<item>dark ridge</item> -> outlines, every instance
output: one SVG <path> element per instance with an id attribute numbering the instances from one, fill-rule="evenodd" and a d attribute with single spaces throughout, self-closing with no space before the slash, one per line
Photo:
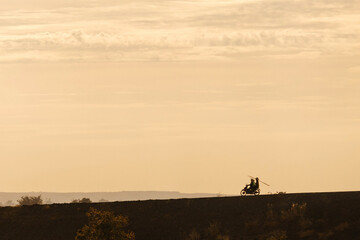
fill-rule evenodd
<path id="1" fill-rule="evenodd" d="M 205 193 L 184 193 L 173 191 L 121 191 L 119 192 L 71 192 L 67 193 L 41 192 L 18 192 L 16 193 L 0 192 L 0 202 L 6 205 L 6 202 L 11 201 L 14 203 L 23 196 L 37 196 L 41 195 L 43 200 L 49 200 L 53 203 L 63 203 L 70 202 L 75 199 L 90 198 L 94 202 L 98 202 L 99 200 L 116 201 L 134 201 L 138 200 L 159 199 L 169 199 L 188 198 L 211 197 L 215 197 L 217 194 Z"/>
<path id="2" fill-rule="evenodd" d="M 222 197 L 189 199 L 157 200 L 79 204 L 63 204 L 41 205 L 21 207 L 6 207 L 0 208 L 0 240 L 69 240 L 74 239 L 77 230 L 83 226 L 87 221 L 85 214 L 90 207 L 109 211 L 128 216 L 130 221 L 129 229 L 135 232 L 137 240 L 163 239 L 168 240 L 185 240 L 193 230 L 205 234 L 211 224 L 217 225 L 221 234 L 225 235 L 234 240 L 243 239 L 272 239 L 279 235 L 278 239 L 360 239 L 360 192 L 333 192 L 329 193 L 310 193 L 266 195 L 242 197 Z"/>

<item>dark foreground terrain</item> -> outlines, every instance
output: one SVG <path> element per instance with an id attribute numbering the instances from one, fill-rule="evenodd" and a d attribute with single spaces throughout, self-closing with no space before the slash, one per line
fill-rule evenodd
<path id="1" fill-rule="evenodd" d="M 135 232 L 136 240 L 149 240 L 154 239 L 175 240 L 216 239 L 220 240 L 255 239 L 274 240 L 283 239 L 360 239 L 360 192 L 345 192 L 341 193 L 280 194 L 251 197 L 229 197 L 209 198 L 123 202 L 80 204 L 60 204 L 20 207 L 6 207 L 0 208 L 0 240 L 71 240 L 75 237 L 77 230 L 87 223 L 86 213 L 90 207 L 109 211 L 128 216 L 130 221 L 129 229 Z"/>

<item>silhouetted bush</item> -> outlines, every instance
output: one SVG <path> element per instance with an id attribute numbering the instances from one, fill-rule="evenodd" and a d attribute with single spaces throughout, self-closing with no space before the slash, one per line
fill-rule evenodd
<path id="1" fill-rule="evenodd" d="M 201 236 L 199 232 L 194 229 L 195 230 L 192 230 L 186 239 L 187 240 L 201 240 Z"/>
<path id="2" fill-rule="evenodd" d="M 268 234 L 268 238 L 267 236 L 266 240 L 284 240 L 288 239 L 287 236 L 286 231 L 282 230 L 275 230 Z"/>
<path id="3" fill-rule="evenodd" d="M 210 223 L 208 227 L 204 229 L 202 230 L 204 231 L 198 232 L 196 229 L 192 230 L 186 239 L 187 240 L 230 240 L 230 236 L 224 232 L 219 223 L 213 222 L 214 223 Z"/>
<path id="4" fill-rule="evenodd" d="M 18 204 L 21 206 L 36 205 L 44 204 L 43 203 L 43 199 L 42 201 L 41 195 L 37 196 L 22 196 L 20 200 L 18 200 Z"/>
<path id="5" fill-rule="evenodd" d="M 128 224 L 128 219 L 122 215 L 116 216 L 111 212 L 98 210 L 93 208 L 90 208 L 87 214 L 89 221 L 88 225 L 86 225 L 81 229 L 77 233 L 75 240 L 134 240 L 136 235 L 132 232 L 127 232 L 124 230 Z"/>
<path id="6" fill-rule="evenodd" d="M 301 204 L 297 203 L 293 203 L 291 207 L 291 208 L 281 211 L 281 216 L 282 220 L 289 221 L 299 218 L 303 218 L 305 215 L 307 208 L 307 204 L 305 203 Z"/>
<path id="7" fill-rule="evenodd" d="M 83 198 L 81 199 L 75 199 L 70 203 L 91 203 L 93 202 L 89 199 L 91 198 Z"/>

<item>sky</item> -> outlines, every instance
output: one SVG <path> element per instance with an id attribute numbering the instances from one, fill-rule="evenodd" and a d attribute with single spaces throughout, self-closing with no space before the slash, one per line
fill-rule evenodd
<path id="1" fill-rule="evenodd" d="M 360 2 L 355 0 L 292 0 L 200 0 L 196 1 L 178 0 L 13 0 L 0 3 L 0 165 L 0 192 L 38 191 L 69 192 L 148 190 L 237 194 L 249 180 L 248 175 L 257 176 L 271 187 L 261 186 L 262 193 L 275 192 L 356 191 L 360 190 L 360 63 Z"/>

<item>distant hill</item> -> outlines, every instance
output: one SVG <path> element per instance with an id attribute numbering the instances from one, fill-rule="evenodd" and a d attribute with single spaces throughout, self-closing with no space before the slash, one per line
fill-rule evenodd
<path id="1" fill-rule="evenodd" d="M 78 229 L 87 223 L 86 213 L 90 207 L 102 210 L 110 211 L 129 217 L 129 229 L 135 232 L 136 240 L 213 240 L 217 239 L 226 240 L 321 240 L 345 240 L 360 239 L 360 192 L 342 192 L 338 193 L 282 194 L 239 197 L 225 197 L 186 199 L 134 201 L 125 202 L 60 204 L 17 207 L 0 207 L 0 240 L 73 240 Z"/>
<path id="2" fill-rule="evenodd" d="M 41 195 L 44 201 L 50 203 L 68 203 L 75 199 L 88 198 L 93 202 L 106 201 L 114 202 L 117 201 L 134 201 L 139 200 L 162 199 L 168 199 L 191 198 L 216 197 L 219 194 L 203 193 L 184 193 L 168 191 L 122 191 L 120 192 L 79 192 L 65 193 L 43 192 L 26 192 L 12 193 L 0 192 L 0 201 L 1 205 L 5 206 L 9 205 L 16 204 L 19 199 L 23 196 L 37 196 Z"/>

